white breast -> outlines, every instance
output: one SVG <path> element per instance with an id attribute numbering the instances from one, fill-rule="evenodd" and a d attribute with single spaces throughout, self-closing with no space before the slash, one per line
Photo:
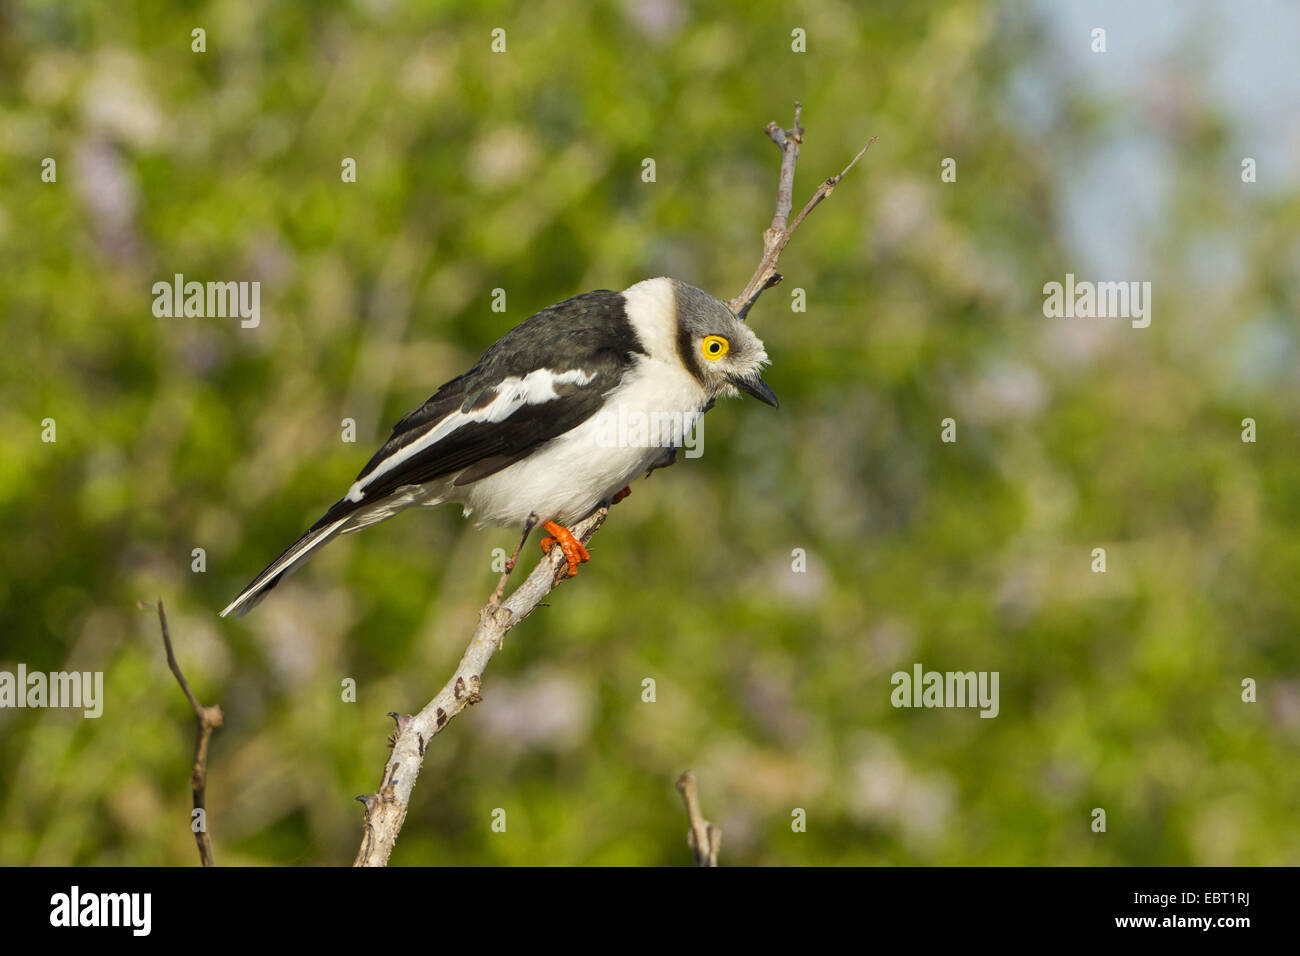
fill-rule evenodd
<path id="1" fill-rule="evenodd" d="M 564 524 L 578 520 L 643 473 L 673 445 L 667 428 L 637 428 L 638 423 L 676 424 L 686 427 L 708 399 L 702 387 L 679 363 L 638 356 L 617 387 L 609 393 L 603 411 L 547 443 L 525 459 L 501 471 L 465 486 L 447 488 L 444 500 L 461 502 L 483 524 L 523 524 L 530 514 Z"/>

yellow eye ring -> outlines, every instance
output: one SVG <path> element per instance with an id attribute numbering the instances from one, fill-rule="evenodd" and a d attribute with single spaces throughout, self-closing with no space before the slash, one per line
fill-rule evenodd
<path id="1" fill-rule="evenodd" d="M 726 355 L 729 350 L 729 343 L 726 338 L 716 335 L 709 335 L 702 340 L 701 349 L 705 358 L 710 361 L 716 361 Z"/>

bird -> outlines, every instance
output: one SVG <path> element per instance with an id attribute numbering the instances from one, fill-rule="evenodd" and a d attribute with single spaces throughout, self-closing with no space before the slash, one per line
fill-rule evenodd
<path id="1" fill-rule="evenodd" d="M 762 341 L 724 302 L 702 290 L 667 276 L 642 280 L 622 291 L 598 290 L 580 294 L 540 310 L 503 335 L 474 364 L 401 419 L 346 492 L 307 531 L 260 572 L 219 615 L 243 616 L 283 579 L 336 537 L 369 527 L 411 507 L 456 503 L 481 526 L 509 525 L 546 528 L 542 551 L 560 544 L 570 577 L 590 555 L 567 527 L 628 493 L 633 479 L 672 462 L 685 432 L 721 398 L 746 393 L 775 408 L 780 403 L 760 373 L 770 363 Z M 615 423 L 657 421 L 669 429 L 618 429 Z"/>

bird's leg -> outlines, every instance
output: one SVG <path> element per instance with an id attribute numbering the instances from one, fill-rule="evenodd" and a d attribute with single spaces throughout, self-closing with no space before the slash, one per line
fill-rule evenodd
<path id="1" fill-rule="evenodd" d="M 507 579 L 515 567 L 519 556 L 531 531 L 536 525 L 539 517 L 533 512 L 525 523 L 521 537 L 517 546 L 510 558 L 506 562 L 504 570 L 489 603 L 493 605 L 499 604 Z"/>
<path id="2" fill-rule="evenodd" d="M 538 522 L 538 517 L 536 513 L 531 513 L 526 522 L 519 543 L 511 556 L 506 563 L 505 570 L 506 574 L 512 572 L 529 535 Z"/>
<path id="3" fill-rule="evenodd" d="M 549 534 L 540 543 L 543 552 L 549 554 L 552 547 L 558 542 L 562 549 L 568 565 L 567 575 L 571 577 L 576 576 L 579 564 L 584 563 L 589 560 L 590 556 L 588 551 L 578 539 L 566 528 L 552 521 L 546 521 L 543 526 Z"/>
<path id="4" fill-rule="evenodd" d="M 617 504 L 632 494 L 630 486 L 625 486 L 622 490 L 618 491 L 611 499 L 610 502 L 611 506 Z"/>

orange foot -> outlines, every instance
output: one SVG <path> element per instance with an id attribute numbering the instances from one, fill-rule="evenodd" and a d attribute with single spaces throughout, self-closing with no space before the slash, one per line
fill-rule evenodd
<path id="1" fill-rule="evenodd" d="M 540 543 L 542 551 L 548 554 L 556 542 L 560 544 L 568 565 L 567 574 L 570 578 L 577 575 L 579 564 L 587 562 L 590 558 L 590 554 L 580 541 L 566 528 L 552 521 L 546 521 L 543 526 L 550 535 L 543 538 Z"/>
<path id="2" fill-rule="evenodd" d="M 612 497 L 610 504 L 613 505 L 618 503 L 630 496 L 631 492 L 630 486 L 626 486 Z"/>

